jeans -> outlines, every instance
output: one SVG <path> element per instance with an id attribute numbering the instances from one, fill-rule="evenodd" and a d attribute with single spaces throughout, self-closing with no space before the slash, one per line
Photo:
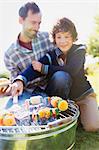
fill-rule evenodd
<path id="1" fill-rule="evenodd" d="M 48 84 L 46 90 L 45 90 L 48 95 L 51 96 L 58 96 L 64 98 L 62 99 L 67 99 L 69 94 L 72 83 L 72 81 L 71 76 L 66 72 L 62 71 L 58 71 L 55 73 L 54 74 L 51 79 L 50 79 Z"/>
<path id="2" fill-rule="evenodd" d="M 51 96 L 58 96 L 64 98 L 62 99 L 67 99 L 70 91 L 70 88 L 72 84 L 72 80 L 69 74 L 63 71 L 58 71 L 55 73 L 54 74 L 49 81 L 47 86 L 45 90 L 43 90 L 38 87 L 35 89 L 36 90 L 32 92 L 34 93 L 27 92 L 29 91 L 25 91 L 21 94 L 23 95 L 18 96 L 18 101 L 19 105 L 22 105 L 26 99 L 28 99 L 32 96 L 41 95 L 42 97 Z M 13 101 L 12 99 L 13 98 L 9 99 L 8 104 L 7 102 L 6 109 L 7 109 L 13 105 Z"/>

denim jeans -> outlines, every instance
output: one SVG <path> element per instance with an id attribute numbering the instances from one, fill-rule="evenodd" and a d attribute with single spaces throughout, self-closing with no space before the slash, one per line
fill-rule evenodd
<path id="1" fill-rule="evenodd" d="M 32 96 L 41 95 L 42 97 L 51 96 L 59 96 L 63 98 L 63 99 L 67 99 L 68 97 L 69 91 L 70 93 L 70 88 L 72 84 L 72 80 L 69 74 L 63 71 L 58 71 L 55 73 L 54 74 L 49 81 L 47 86 L 45 90 L 40 89 L 42 88 L 37 87 L 33 93 L 27 92 L 29 91 L 25 91 L 21 94 L 23 95 L 18 96 L 18 101 L 19 105 L 22 105 L 26 99 L 28 99 Z M 6 109 L 12 106 L 13 105 L 13 101 L 12 98 L 10 99 L 9 100 L 6 106 Z"/>
<path id="2" fill-rule="evenodd" d="M 71 76 L 66 72 L 62 71 L 58 71 L 55 73 L 54 74 L 51 79 L 50 79 L 48 84 L 46 90 L 45 90 L 48 95 L 51 96 L 59 96 L 63 98 L 63 99 L 67 99 L 69 94 L 72 83 L 72 81 Z"/>

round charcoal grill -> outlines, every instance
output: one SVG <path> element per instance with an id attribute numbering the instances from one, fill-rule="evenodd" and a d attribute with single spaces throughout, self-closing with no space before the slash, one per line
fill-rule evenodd
<path id="1" fill-rule="evenodd" d="M 69 106 L 68 110 L 67 110 L 61 114 L 60 113 L 60 118 L 56 121 L 54 121 L 46 125 L 38 126 L 0 126 L 0 150 L 68 150 L 72 149 L 75 143 L 75 137 L 77 124 L 77 120 L 79 115 L 79 110 L 77 106 L 71 101 L 68 101 L 69 105 Z"/>

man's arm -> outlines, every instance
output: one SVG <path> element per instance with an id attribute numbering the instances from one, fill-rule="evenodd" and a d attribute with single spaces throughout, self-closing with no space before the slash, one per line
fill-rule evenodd
<path id="1" fill-rule="evenodd" d="M 11 76 L 11 80 L 12 80 L 19 74 L 20 70 L 16 64 L 16 62 L 15 64 L 12 60 L 12 57 L 9 52 L 7 54 L 7 50 L 4 55 L 4 62 L 6 67 L 10 72 Z"/>

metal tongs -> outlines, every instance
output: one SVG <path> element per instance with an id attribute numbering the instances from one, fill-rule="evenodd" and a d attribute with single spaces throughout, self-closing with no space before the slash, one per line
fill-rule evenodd
<path id="1" fill-rule="evenodd" d="M 17 95 L 13 97 L 13 105 L 17 105 L 16 104 L 18 105 L 18 96 Z"/>
<path id="2" fill-rule="evenodd" d="M 12 104 L 11 108 L 9 108 L 10 111 L 15 112 L 21 109 L 21 106 L 19 106 L 18 101 L 18 96 L 17 95 L 13 97 L 13 106 Z"/>

